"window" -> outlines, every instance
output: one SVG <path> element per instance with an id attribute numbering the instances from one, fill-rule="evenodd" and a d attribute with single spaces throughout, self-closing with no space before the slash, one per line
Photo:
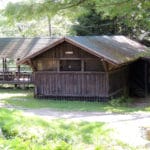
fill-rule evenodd
<path id="1" fill-rule="evenodd" d="M 84 63 L 84 71 L 104 71 L 104 68 L 101 61 L 99 60 L 85 60 Z"/>
<path id="2" fill-rule="evenodd" d="M 81 60 L 60 60 L 60 71 L 81 71 Z"/>
<path id="3" fill-rule="evenodd" d="M 55 60 L 43 59 L 39 59 L 41 60 L 36 60 L 35 65 L 38 71 L 56 71 L 57 69 L 57 61 Z"/>
<path id="4" fill-rule="evenodd" d="M 73 51 L 65 51 L 65 54 L 69 55 L 73 55 Z"/>

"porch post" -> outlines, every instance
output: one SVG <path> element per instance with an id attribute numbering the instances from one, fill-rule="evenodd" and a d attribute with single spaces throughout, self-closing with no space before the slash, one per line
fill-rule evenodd
<path id="1" fill-rule="evenodd" d="M 5 58 L 2 58 L 2 62 L 3 72 L 3 82 L 5 79 Z"/>
<path id="2" fill-rule="evenodd" d="M 4 61 L 5 69 L 5 73 L 7 70 L 7 58 L 5 58 Z"/>
<path id="3" fill-rule="evenodd" d="M 84 70 L 84 60 L 82 58 L 81 63 L 81 71 L 83 74 Z"/>
<path id="4" fill-rule="evenodd" d="M 20 65 L 17 65 L 17 68 L 15 74 L 17 81 L 19 84 L 20 75 Z M 16 89 L 18 84 L 15 84 L 15 87 Z M 21 58 L 17 58 L 17 61 L 21 60 L 19 59 Z"/>
<path id="5" fill-rule="evenodd" d="M 108 72 L 109 68 L 108 70 L 108 66 L 107 62 L 102 59 L 101 60 L 101 61 L 103 65 L 105 71 Z"/>
<path id="6" fill-rule="evenodd" d="M 17 81 L 19 81 L 20 75 L 20 65 L 17 64 L 17 72 L 16 73 L 17 77 Z M 17 58 L 17 63 L 20 59 L 21 58 Z"/>

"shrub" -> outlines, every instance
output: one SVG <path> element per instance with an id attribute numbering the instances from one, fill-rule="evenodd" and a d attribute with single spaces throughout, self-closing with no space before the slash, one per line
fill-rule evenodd
<path id="1" fill-rule="evenodd" d="M 119 97 L 121 98 L 113 99 L 110 101 L 109 102 L 110 105 L 115 106 L 127 106 L 133 102 L 133 99 L 126 97 Z"/>

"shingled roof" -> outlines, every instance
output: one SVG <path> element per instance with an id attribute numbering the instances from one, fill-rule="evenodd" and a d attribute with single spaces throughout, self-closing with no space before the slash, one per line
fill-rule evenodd
<path id="1" fill-rule="evenodd" d="M 21 59 L 28 55 L 32 55 L 31 54 L 40 50 L 47 46 L 53 42 L 57 40 L 58 39 L 52 38 L 40 38 L 36 37 L 38 38 L 0 38 L 0 58 L 10 58 L 15 59 L 19 58 Z"/>
<path id="2" fill-rule="evenodd" d="M 28 60 L 35 57 L 40 54 L 63 42 L 65 41 L 74 45 L 94 55 L 112 63 L 118 65 L 130 62 L 135 60 L 146 55 L 150 55 L 150 50 L 146 47 L 126 37 L 122 36 L 75 36 L 71 37 L 64 37 L 59 39 L 43 38 L 28 38 L 30 39 L 22 38 L 1 38 L 0 41 L 0 57 L 21 58 L 21 63 L 25 63 Z"/>
<path id="3" fill-rule="evenodd" d="M 107 61 L 107 60 L 115 64 L 119 64 L 118 65 L 130 62 L 135 60 L 146 55 L 149 55 L 150 53 L 150 49 L 144 46 L 139 43 L 132 40 L 124 36 L 87 36 L 85 37 L 72 37 L 68 38 L 68 40 L 80 45 L 88 49 L 100 57 L 100 56 L 104 58 L 103 59 Z"/>

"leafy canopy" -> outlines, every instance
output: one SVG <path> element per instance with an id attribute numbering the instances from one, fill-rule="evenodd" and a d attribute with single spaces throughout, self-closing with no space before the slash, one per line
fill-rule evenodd
<path id="1" fill-rule="evenodd" d="M 150 4 L 149 0 L 96 0 L 24 0 L 24 1 L 16 3 L 9 3 L 5 9 L 3 10 L 2 15 L 6 16 L 8 19 L 10 24 L 13 24 L 17 22 L 29 20 L 39 20 L 45 18 L 46 16 L 49 20 L 57 14 L 62 14 L 66 17 L 69 17 L 70 19 L 74 19 L 81 15 L 81 16 L 85 13 L 89 13 L 90 10 L 92 5 L 96 13 L 98 14 L 102 13 L 101 18 L 108 18 L 112 19 L 116 17 L 118 18 L 122 18 L 123 23 L 127 25 L 128 27 L 132 27 L 135 31 L 136 34 L 138 34 L 142 31 L 149 31 L 150 27 Z"/>

